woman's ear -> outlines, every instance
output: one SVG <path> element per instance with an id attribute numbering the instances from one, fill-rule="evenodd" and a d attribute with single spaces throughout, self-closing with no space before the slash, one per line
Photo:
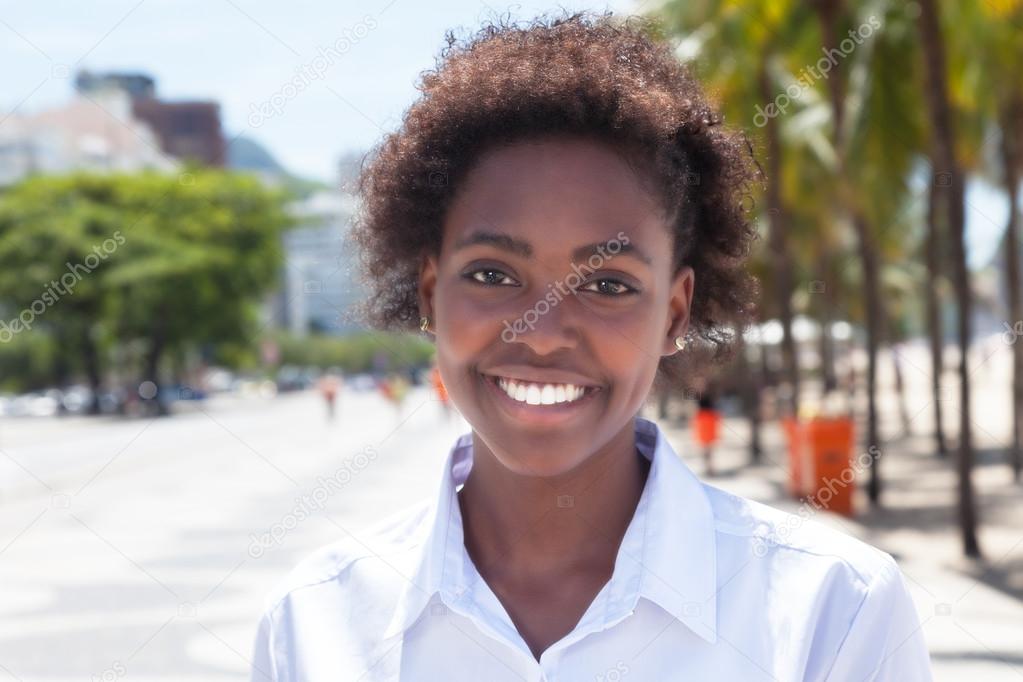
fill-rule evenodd
<path id="1" fill-rule="evenodd" d="M 690 313 L 695 282 L 695 274 L 692 267 L 682 265 L 672 282 L 669 298 L 669 307 L 668 324 L 665 337 L 663 341 L 662 355 L 671 355 L 680 351 L 675 344 L 675 339 L 680 336 L 684 336 L 689 326 Z"/>
<path id="2" fill-rule="evenodd" d="M 423 256 L 420 263 L 417 293 L 420 316 L 434 317 L 434 296 L 437 278 L 437 264 L 436 257 L 428 254 Z"/>

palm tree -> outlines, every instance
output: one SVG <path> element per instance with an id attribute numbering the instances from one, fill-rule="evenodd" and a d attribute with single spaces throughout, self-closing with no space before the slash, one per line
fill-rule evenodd
<path id="1" fill-rule="evenodd" d="M 783 331 L 782 350 L 785 377 L 792 390 L 788 407 L 793 414 L 798 407 L 800 388 L 798 356 L 792 329 L 793 310 L 792 299 L 794 284 L 789 242 L 790 203 L 783 193 L 781 181 L 785 148 L 782 138 L 781 123 L 775 116 L 766 116 L 753 105 L 769 103 L 776 96 L 775 63 L 782 59 L 790 38 L 797 34 L 808 16 L 801 3 L 791 0 L 780 0 L 764 3 L 747 0 L 707 0 L 700 2 L 670 0 L 653 13 L 669 33 L 684 36 L 679 52 L 683 59 L 699 58 L 701 64 L 713 64 L 713 69 L 706 76 L 718 98 L 727 120 L 748 130 L 761 129 L 760 144 L 765 148 L 766 172 L 765 211 L 763 216 L 768 226 L 768 241 L 775 301 Z"/>
<path id="2" fill-rule="evenodd" d="M 943 422 L 941 378 L 944 371 L 944 328 L 939 299 L 939 284 L 942 280 L 941 255 L 941 245 L 944 241 L 939 222 L 938 194 L 929 190 L 928 195 L 926 251 L 927 280 L 924 290 L 926 305 L 926 317 L 932 367 L 931 377 L 932 383 L 932 403 L 934 411 L 934 426 L 935 448 L 937 456 L 945 458 L 948 451 L 944 431 Z"/>
<path id="3" fill-rule="evenodd" d="M 933 0 L 920 0 L 918 26 L 923 56 L 925 79 L 925 95 L 931 122 L 932 164 L 937 173 L 929 189 L 943 207 L 953 252 L 955 290 L 958 307 L 957 331 L 960 359 L 958 371 L 960 384 L 960 430 L 958 460 L 959 484 L 959 511 L 964 553 L 970 557 L 979 557 L 981 553 L 976 533 L 977 519 L 972 482 L 973 454 L 970 412 L 970 378 L 968 359 L 972 305 L 964 239 L 964 176 L 956 155 L 952 108 L 946 86 L 947 80 L 946 47 L 941 27 L 941 17 Z"/>
<path id="4" fill-rule="evenodd" d="M 880 485 L 877 454 L 879 450 L 878 419 L 876 401 L 877 354 L 882 313 L 880 294 L 880 263 L 873 233 L 865 215 L 853 205 L 854 180 L 847 174 L 846 86 L 847 78 L 843 78 L 845 63 L 839 62 L 826 80 L 831 112 L 833 165 L 838 205 L 850 220 L 855 230 L 862 267 L 866 310 L 867 353 L 868 359 L 866 390 L 868 404 L 867 423 L 867 451 L 873 454 L 869 486 L 869 498 L 873 504 L 879 503 Z M 839 27 L 844 9 L 842 0 L 818 0 L 813 4 L 820 23 L 823 47 L 829 53 L 839 48 Z"/>
<path id="5" fill-rule="evenodd" d="M 1020 133 L 1023 129 L 1023 94 L 1017 91 L 1010 96 L 1005 103 L 1000 116 L 1001 138 L 1000 146 L 1005 188 L 1008 199 L 1008 220 L 1006 230 L 1006 280 L 1008 293 L 1010 317 L 1011 321 L 1023 320 L 1023 297 L 1020 274 L 1019 197 L 1020 170 L 1023 165 L 1023 150 L 1020 146 Z M 1012 467 L 1015 481 L 1020 483 L 1023 458 L 1021 451 L 1021 430 L 1023 426 L 1023 342 L 1013 343 L 1013 388 L 1012 392 L 1013 422 L 1012 440 L 1009 459 Z"/>
<path id="6" fill-rule="evenodd" d="M 889 65 L 906 62 L 914 47 L 904 31 L 876 29 L 906 21 L 900 11 L 883 2 L 862 3 L 854 12 L 841 0 L 816 0 L 812 4 L 818 20 L 824 54 L 843 54 L 824 81 L 826 101 L 805 97 L 806 109 L 798 114 L 808 122 L 816 121 L 831 144 L 816 144 L 818 166 L 829 180 L 823 186 L 833 201 L 838 221 L 855 235 L 856 253 L 861 272 L 868 364 L 866 378 L 867 414 L 867 451 L 873 454 L 868 493 L 872 504 L 880 503 L 881 480 L 878 463 L 881 450 L 879 416 L 877 406 L 877 374 L 879 350 L 885 334 L 886 314 L 882 292 L 882 239 L 894 236 L 888 227 L 895 222 L 908 194 L 907 181 L 918 143 L 911 115 L 913 108 L 904 86 L 906 73 L 895 74 Z M 845 38 L 858 34 L 858 47 Z M 895 237 L 903 248 L 906 240 L 901 233 Z M 826 110 L 826 117 L 815 114 L 818 109 Z M 848 42 L 852 50 L 839 48 Z"/>
<path id="7" fill-rule="evenodd" d="M 1006 279 L 1010 325 L 1013 329 L 1023 317 L 1023 284 L 1020 273 L 1019 196 L 1020 172 L 1023 167 L 1023 85 L 1016 74 L 1023 56 L 1023 0 L 1010 0 L 1006 2 L 979 3 L 966 17 L 957 17 L 957 23 L 970 22 L 969 35 L 984 35 L 984 40 L 969 46 L 970 62 L 984 85 L 978 88 L 980 116 L 997 126 L 999 134 L 997 179 L 1004 187 L 1008 201 L 1008 218 L 1004 243 Z M 1013 360 L 1013 386 L 1012 390 L 1013 422 L 1012 439 L 1008 454 L 1015 480 L 1019 483 L 1023 461 L 1023 365 L 1023 343 L 1012 344 Z"/>

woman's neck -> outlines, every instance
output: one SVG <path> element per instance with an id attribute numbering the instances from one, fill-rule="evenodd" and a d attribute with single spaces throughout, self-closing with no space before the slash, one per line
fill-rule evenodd
<path id="1" fill-rule="evenodd" d="M 636 450 L 634 428 L 631 422 L 621 432 L 572 471 L 557 477 L 522 476 L 505 468 L 474 434 L 474 465 L 459 495 L 467 550 L 484 579 L 507 579 L 518 583 L 581 571 L 606 573 L 609 578 L 619 545 L 632 518 L 644 487 L 650 462 Z"/>

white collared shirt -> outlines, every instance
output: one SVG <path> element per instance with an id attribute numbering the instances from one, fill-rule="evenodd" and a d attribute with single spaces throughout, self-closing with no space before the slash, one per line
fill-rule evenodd
<path id="1" fill-rule="evenodd" d="M 929 659 L 917 615 L 897 565 L 889 554 L 813 521 L 730 494 L 701 482 L 677 455 L 654 422 L 635 417 L 636 447 L 651 463 L 647 482 L 618 552 L 613 573 L 573 630 L 535 659 L 496 596 L 480 576 L 464 548 L 461 516 L 456 494 L 472 466 L 472 433 L 461 435 L 451 449 L 437 499 L 390 519 L 370 532 L 326 546 L 300 563 L 270 596 L 255 641 L 252 680 L 282 682 L 359 680 L 529 682 L 712 680 L 911 682 L 931 680 Z"/>

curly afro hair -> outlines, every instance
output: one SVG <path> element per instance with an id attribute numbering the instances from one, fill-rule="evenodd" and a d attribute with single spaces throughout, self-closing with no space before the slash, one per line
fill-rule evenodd
<path id="1" fill-rule="evenodd" d="M 439 253 L 445 213 L 463 179 L 483 152 L 497 145 L 554 134 L 587 135 L 625 152 L 662 201 L 674 231 L 674 272 L 686 264 L 694 269 L 695 283 L 688 335 L 693 341 L 684 352 L 662 358 L 658 370 L 659 381 L 684 379 L 698 352 L 716 360 L 730 356 L 736 328 L 742 329 L 751 317 L 758 284 L 743 266 L 757 232 L 751 220 L 751 185 L 759 176 L 746 135 L 724 130 L 721 118 L 706 101 L 699 84 L 665 44 L 649 37 L 654 27 L 646 19 L 631 17 L 624 22 L 583 11 L 554 18 L 537 18 L 523 26 L 493 22 L 460 44 L 449 30 L 436 68 L 421 74 L 421 97 L 406 111 L 400 129 L 386 136 L 364 159 L 358 183 L 362 203 L 350 236 L 360 255 L 361 277 L 369 295 L 353 312 L 372 329 L 418 332 L 418 268 L 424 253 Z"/>

